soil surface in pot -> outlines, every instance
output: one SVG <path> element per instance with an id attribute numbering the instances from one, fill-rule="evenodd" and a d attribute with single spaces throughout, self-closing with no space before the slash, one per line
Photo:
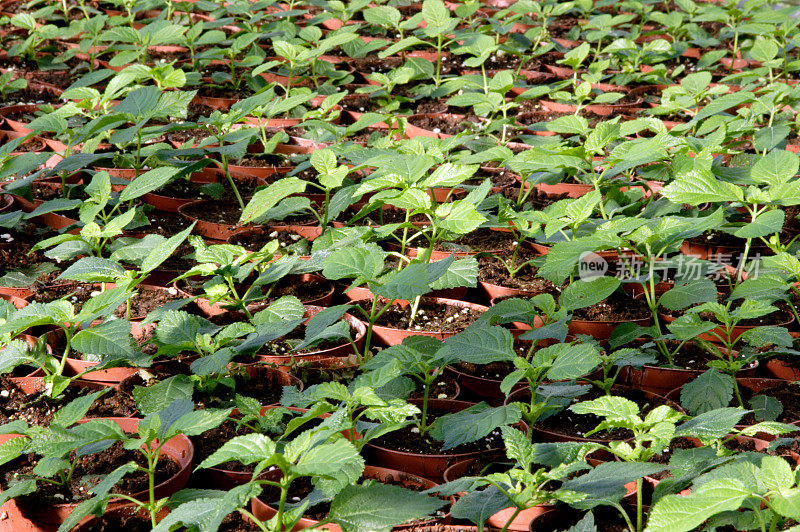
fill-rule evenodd
<path id="1" fill-rule="evenodd" d="M 503 448 L 503 440 L 499 429 L 495 429 L 489 435 L 474 442 L 463 444 L 447 450 L 442 450 L 442 443 L 431 438 L 429 434 L 421 436 L 416 426 L 410 425 L 371 441 L 376 445 L 388 449 L 416 454 L 439 455 L 451 455 L 475 452 L 484 452 L 490 449 Z M 450 413 L 445 411 L 428 406 L 427 421 L 429 425 L 440 417 Z"/>
<path id="2" fill-rule="evenodd" d="M 306 334 L 306 328 L 305 324 L 301 324 L 285 336 L 267 343 L 256 352 L 257 355 L 272 356 L 288 356 L 301 355 L 334 348 L 349 343 L 347 339 L 337 338 L 322 341 L 312 346 L 295 351 L 294 348 L 302 343 Z M 357 336 L 357 330 L 351 326 L 350 329 L 350 336 L 352 340 Z"/>
<path id="3" fill-rule="evenodd" d="M 43 256 L 40 252 L 29 253 L 31 249 L 31 245 L 24 243 L 18 243 L 14 242 L 0 247 L 0 274 L 6 275 L 12 272 L 17 272 L 22 271 L 30 276 L 35 277 L 35 281 L 41 284 L 46 284 L 54 281 L 57 276 L 61 274 L 61 268 L 57 266 L 51 261 Z M 0 285 L 11 284 L 0 282 Z M 0 239 L 0 243 L 4 242 Z M 18 287 L 15 285 L 10 287 Z"/>
<path id="4" fill-rule="evenodd" d="M 573 314 L 573 319 L 595 322 L 610 322 L 636 320 L 645 319 L 651 314 L 649 309 L 644 301 L 639 299 L 635 299 L 622 292 L 617 292 L 600 302 L 590 306 L 575 310 Z"/>
<path id="5" fill-rule="evenodd" d="M 231 243 L 237 245 L 244 247 L 247 251 L 259 251 L 266 245 L 274 240 L 278 240 L 281 247 L 290 252 L 296 253 L 302 256 L 308 256 L 311 252 L 311 244 L 309 240 L 294 232 L 286 229 L 269 231 L 268 230 L 236 235 L 231 239 Z"/>
<path id="6" fill-rule="evenodd" d="M 483 282 L 508 288 L 540 293 L 549 293 L 557 298 L 561 291 L 553 283 L 544 279 L 537 277 L 538 268 L 530 264 L 525 264 L 511 277 L 508 269 L 498 257 L 478 257 L 479 269 L 478 279 Z M 538 255 L 533 252 L 521 250 L 518 255 L 516 261 L 517 266 L 530 260 Z M 510 256 L 505 259 L 510 261 Z"/>
<path id="7" fill-rule="evenodd" d="M 414 324 L 409 328 L 409 321 L 411 317 L 411 306 L 402 307 L 396 303 L 391 305 L 387 311 L 376 321 L 377 325 L 398 329 L 406 329 L 415 331 L 436 332 L 459 332 L 478 319 L 483 311 L 465 307 L 451 306 L 443 303 L 421 300 Z M 372 302 L 371 301 L 361 301 L 356 303 L 368 313 Z"/>
<path id="8" fill-rule="evenodd" d="M 568 197 L 568 193 L 557 194 L 547 193 L 535 188 L 525 197 L 525 204 L 529 204 L 537 210 L 541 210 L 559 201 Z M 509 187 L 501 190 L 500 194 L 506 198 L 515 201 L 520 197 L 521 191 L 521 187 Z"/>
<path id="9" fill-rule="evenodd" d="M 220 224 L 235 226 L 239 225 L 239 222 L 242 212 L 240 205 L 236 202 L 222 201 L 212 201 L 214 202 L 205 203 L 198 205 L 190 205 L 184 208 L 182 212 L 191 217 L 203 221 Z"/>
<path id="10" fill-rule="evenodd" d="M 98 520 L 92 523 L 86 532 L 149 532 L 153 529 L 149 518 L 143 515 L 121 512 L 112 512 L 106 513 Z M 248 521 L 238 512 L 233 512 L 224 518 L 217 531 L 220 532 L 259 532 L 262 530 L 258 526 L 253 523 Z M 180 528 L 177 530 L 185 532 L 186 528 Z"/>
<path id="11" fill-rule="evenodd" d="M 220 383 L 212 390 L 203 391 L 195 390 L 194 399 L 199 408 L 223 407 L 234 406 L 233 400 L 235 394 L 257 399 L 263 405 L 275 404 L 279 402 L 282 394 L 284 384 L 265 375 L 257 375 L 253 377 L 237 367 L 230 371 L 235 381 L 234 389 Z"/>
<path id="12" fill-rule="evenodd" d="M 218 188 L 219 184 L 223 187 L 222 191 L 224 195 L 228 195 L 232 193 L 227 182 L 213 183 L 207 183 L 193 182 L 182 179 L 171 183 L 153 192 L 158 195 L 172 198 L 196 200 L 203 199 L 220 199 L 211 191 Z M 252 180 L 237 180 L 237 188 L 242 196 L 252 196 L 256 189 L 259 185 L 256 181 Z"/>
<path id="13" fill-rule="evenodd" d="M 513 362 L 509 361 L 499 361 L 486 364 L 480 364 L 465 362 L 456 363 L 453 367 L 464 373 L 477 377 L 500 381 L 516 369 Z M 526 357 L 531 347 L 531 342 L 515 339 L 514 342 L 514 350 L 518 356 Z"/>
<path id="14" fill-rule="evenodd" d="M 437 251 L 454 252 L 491 252 L 489 251 L 508 253 L 512 252 L 516 244 L 516 240 L 511 232 L 502 231 L 498 231 L 486 228 L 480 228 L 452 242 L 438 242 L 434 248 Z"/>
<path id="15" fill-rule="evenodd" d="M 151 225 L 135 229 L 133 232 L 137 233 L 141 231 L 150 234 L 159 234 L 166 237 L 170 237 L 186 229 L 190 224 L 189 220 L 177 213 L 165 212 L 154 210 L 146 214 Z M 194 251 L 190 244 L 188 250 Z"/>
<path id="16" fill-rule="evenodd" d="M 429 391 L 429 398 L 434 399 L 454 399 L 456 391 L 458 390 L 455 379 L 443 373 L 432 385 Z M 424 390 L 420 382 L 415 389 L 408 395 L 407 399 L 423 399 L 424 395 Z"/>
<path id="17" fill-rule="evenodd" d="M 347 384 L 358 374 L 358 368 L 354 365 L 350 366 L 346 365 L 339 367 L 330 367 L 314 362 L 293 367 L 291 373 L 303 382 L 305 388 L 317 384 L 328 382 L 340 382 Z"/>
<path id="18" fill-rule="evenodd" d="M 143 454 L 137 450 L 125 450 L 121 442 L 115 442 L 109 448 L 98 453 L 78 457 L 71 481 L 63 486 L 40 482 L 36 492 L 16 499 L 23 506 L 39 508 L 55 504 L 79 502 L 89 498 L 88 489 L 101 481 L 116 468 L 134 460 L 140 466 L 146 467 L 147 463 Z M 12 481 L 25 478 L 30 474 L 38 460 L 38 456 L 33 454 L 20 457 L 0 467 L 0 474 L 3 489 L 7 489 Z M 130 495 L 148 490 L 148 475 L 141 471 L 136 471 L 127 475 L 114 487 L 113 492 Z M 162 454 L 156 466 L 156 486 L 177 474 L 180 468 L 177 462 L 167 456 Z M 70 460 L 76 459 L 74 450 L 70 456 Z"/>
<path id="19" fill-rule="evenodd" d="M 601 423 L 603 419 L 593 414 L 577 414 L 566 408 L 558 413 L 536 423 L 536 427 L 553 432 L 570 436 L 584 438 L 587 432 L 595 428 Z M 678 408 L 677 404 L 667 399 L 656 396 L 648 396 L 644 391 L 631 388 L 616 392 L 612 389 L 612 395 L 619 394 L 634 402 L 639 406 L 643 416 L 656 407 L 663 405 L 668 405 L 674 408 Z M 587 437 L 592 439 L 613 440 L 624 440 L 632 437 L 633 433 L 626 429 L 615 429 L 611 431 L 604 430 L 595 433 Z M 594 388 L 587 393 L 573 399 L 571 404 L 596 399 L 604 394 L 601 390 Z"/>
<path id="20" fill-rule="evenodd" d="M 658 367 L 667 368 L 673 368 L 704 371 L 708 367 L 708 363 L 721 357 L 728 357 L 721 352 L 719 357 L 698 345 L 691 343 L 685 343 L 680 348 L 673 356 L 673 365 L 669 365 L 664 357 L 655 346 L 649 347 L 645 351 L 655 356 L 658 360 L 662 362 Z M 673 352 L 681 343 L 676 340 L 665 340 L 668 351 Z M 716 348 L 711 346 L 712 349 Z"/>
<path id="21" fill-rule="evenodd" d="M 130 299 L 130 317 L 139 316 L 144 317 L 152 311 L 163 306 L 167 303 L 182 298 L 177 293 L 173 295 L 167 290 L 161 290 L 145 287 L 139 289 L 138 293 Z M 128 304 L 121 304 L 115 312 L 114 315 L 121 318 L 126 318 L 128 309 Z M 168 290 L 174 290 L 173 287 Z"/>
<path id="22" fill-rule="evenodd" d="M 76 313 L 80 312 L 84 304 L 95 295 L 100 292 L 99 286 L 88 283 L 81 283 L 74 281 L 59 280 L 56 285 L 42 286 L 34 285 L 30 290 L 34 293 L 30 301 L 41 303 L 48 303 L 66 297 L 75 309 Z"/>
<path id="23" fill-rule="evenodd" d="M 65 404 L 79 397 L 85 396 L 91 390 L 85 390 L 78 386 L 70 386 L 63 392 L 63 399 L 58 401 L 51 399 L 40 393 L 30 395 L 26 394 L 6 376 L 0 376 L 0 424 L 20 419 L 31 425 L 47 426 L 51 422 L 56 411 Z M 88 412 L 86 417 L 133 417 L 137 415 L 137 409 L 132 397 L 117 388 L 110 388 L 107 392 L 98 398 Z"/>

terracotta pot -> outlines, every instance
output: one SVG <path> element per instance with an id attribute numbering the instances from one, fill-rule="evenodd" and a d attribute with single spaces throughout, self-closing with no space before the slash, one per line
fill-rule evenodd
<path id="1" fill-rule="evenodd" d="M 467 301 L 467 297 L 469 289 L 468 287 L 457 287 L 455 288 L 436 290 L 430 292 L 424 295 L 424 297 L 449 299 Z M 361 287 L 355 287 L 343 293 L 349 301 L 356 301 L 364 299 L 370 299 L 373 297 L 373 293 L 367 288 Z M 347 285 L 339 285 L 341 287 Z"/>
<path id="2" fill-rule="evenodd" d="M 285 230 L 299 235 L 311 241 L 312 241 L 323 234 L 324 230 L 321 226 L 315 224 L 309 225 L 279 224 L 270 224 L 265 228 L 267 232 L 280 231 Z M 241 236 L 247 229 L 235 232 L 234 236 L 238 235 Z M 257 229 L 256 227 L 251 230 Z"/>
<path id="3" fill-rule="evenodd" d="M 507 287 L 482 281 L 478 281 L 478 285 L 482 290 L 490 301 L 498 301 L 503 299 L 516 297 L 525 298 L 530 298 L 542 293 L 542 291 L 527 290 Z"/>
<path id="4" fill-rule="evenodd" d="M 377 480 L 378 482 L 396 485 L 401 483 L 412 484 L 423 489 L 434 488 L 437 484 L 428 479 L 397 470 L 367 465 L 364 470 L 363 478 Z M 251 510 L 256 518 L 263 522 L 275 516 L 277 510 L 257 496 L 251 500 Z M 431 526 L 438 523 L 449 522 L 450 518 L 449 513 L 444 518 L 427 520 L 411 524 L 392 527 L 392 530 L 408 530 L 426 526 Z M 292 530 L 296 531 L 315 526 L 319 521 L 303 517 Z M 324 529 L 333 532 L 341 532 L 340 526 L 333 524 L 325 525 Z"/>
<path id="5" fill-rule="evenodd" d="M 443 331 L 430 331 L 399 329 L 378 325 L 374 325 L 373 330 L 373 336 L 374 340 L 388 346 L 400 344 L 406 337 L 413 336 L 428 336 L 440 339 L 444 339 L 454 335 L 457 332 Z M 422 301 L 428 301 L 466 309 L 472 309 L 480 312 L 484 312 L 489 309 L 484 306 L 472 303 L 456 300 L 440 298 L 422 298 Z M 410 303 L 403 300 L 398 300 L 393 303 L 406 308 Z"/>
<path id="6" fill-rule="evenodd" d="M 225 469 L 219 466 L 196 470 L 193 476 L 193 481 L 196 479 L 199 483 L 210 488 L 227 491 L 244 484 L 250 481 L 253 475 L 252 472 L 236 471 Z M 261 473 L 258 477 L 268 479 L 275 476 L 280 470 L 269 470 Z M 278 405 L 262 406 L 260 413 L 263 415 L 270 410 L 278 408 Z M 284 407 L 291 411 L 305 413 L 308 409 L 292 407 Z M 237 416 L 241 414 L 238 409 L 234 408 L 230 416 Z"/>
<path id="7" fill-rule="evenodd" d="M 199 219 L 187 213 L 187 209 L 192 208 L 201 208 L 206 205 L 217 202 L 217 200 L 200 200 L 185 204 L 179 207 L 177 211 L 179 213 L 191 222 L 196 222 L 194 229 L 194 233 L 204 237 L 217 240 L 226 241 L 233 234 L 243 226 L 239 225 L 234 225 L 207 221 Z"/>
<path id="8" fill-rule="evenodd" d="M 459 385 L 473 394 L 478 397 L 493 405 L 502 405 L 507 396 L 500 390 L 501 379 L 493 379 L 484 377 L 480 377 L 464 372 L 453 366 L 446 366 L 445 370 L 457 378 Z M 527 384 L 521 382 L 512 387 L 512 392 L 518 390 L 526 388 Z"/>
<path id="9" fill-rule="evenodd" d="M 174 476 L 155 486 L 155 493 L 156 499 L 170 496 L 184 487 L 189 479 L 193 454 L 193 446 L 187 437 L 181 434 L 167 441 L 161 448 L 160 456 L 166 456 L 178 463 L 180 469 Z M 21 524 L 15 526 L 14 530 L 26 530 L 25 526 L 29 523 L 35 527 L 39 524 L 56 526 L 63 522 L 77 505 L 77 503 L 63 504 L 57 504 L 49 507 L 29 508 L 22 507 L 12 500 L 3 505 L 3 509 L 7 512 L 11 519 Z M 135 433 L 140 420 L 135 418 L 104 418 L 115 422 L 126 432 Z M 123 508 L 130 507 L 134 504 L 117 498 L 108 503 L 107 511 L 113 511 Z M 147 490 L 131 495 L 136 499 L 145 500 L 148 495 Z M 0 435 L 0 441 L 4 442 L 19 435 Z"/>
<path id="10" fill-rule="evenodd" d="M 165 195 L 155 191 L 144 194 L 141 198 L 144 203 L 151 205 L 157 210 L 164 212 L 170 212 L 177 213 L 179 208 L 183 205 L 196 201 L 196 199 L 179 198 Z M 215 168 L 209 168 L 207 167 L 200 171 L 193 173 L 189 178 L 191 182 L 196 183 L 208 184 L 218 182 L 220 177 L 219 171 Z"/>
<path id="11" fill-rule="evenodd" d="M 324 307 L 329 306 L 332 300 L 335 289 L 334 284 L 322 277 L 314 274 L 301 274 L 293 276 L 298 284 L 305 283 L 326 283 L 331 287 L 324 295 L 308 301 L 301 301 L 305 305 Z M 197 297 L 182 288 L 178 281 L 172 284 L 182 298 L 194 298 L 194 302 L 206 316 L 211 317 L 217 316 L 229 312 L 220 303 L 210 304 L 208 298 Z M 248 310 L 255 310 L 260 309 L 259 303 L 248 304 Z"/>
<path id="12" fill-rule="evenodd" d="M 794 366 L 781 360 L 773 358 L 767 361 L 764 366 L 767 374 L 771 377 L 788 381 L 800 381 L 800 368 Z"/>
<path id="13" fill-rule="evenodd" d="M 143 522 L 149 523 L 150 518 L 149 513 L 140 508 L 136 508 L 132 507 L 125 507 L 110 511 L 106 511 L 103 515 L 118 516 L 125 519 L 128 519 L 133 516 L 138 516 L 142 518 Z M 84 520 L 70 531 L 72 532 L 92 532 L 102 521 L 98 518 L 94 516 Z M 156 515 L 157 522 L 161 521 L 169 514 L 170 510 L 168 507 L 164 507 Z M 54 529 L 50 528 L 47 532 L 50 532 Z"/>
<path id="14" fill-rule="evenodd" d="M 538 183 L 531 186 L 543 193 L 551 195 L 558 195 L 567 194 L 567 197 L 572 198 L 578 198 L 583 196 L 593 189 L 593 186 L 589 184 L 577 183 L 560 183 L 552 184 Z"/>
<path id="15" fill-rule="evenodd" d="M 82 374 L 81 379 L 85 381 L 96 382 L 103 384 L 117 384 L 129 377 L 138 373 L 140 368 L 134 367 L 116 367 L 112 368 L 92 371 Z M 65 376 L 73 376 L 78 375 L 96 366 L 97 362 L 67 357 L 64 373 Z M 141 338 L 147 332 L 151 331 L 155 328 L 156 324 L 152 323 L 142 327 L 136 322 L 131 322 L 131 333 L 134 338 Z M 52 332 L 47 342 L 54 347 L 51 342 L 57 342 L 61 329 Z"/>
<path id="16" fill-rule="evenodd" d="M 614 330 L 620 325 L 624 323 L 633 323 L 645 327 L 650 325 L 652 319 L 649 315 L 648 317 L 634 320 L 621 320 L 596 322 L 587 320 L 573 319 L 568 323 L 568 332 L 573 335 L 578 335 L 582 334 L 589 335 L 598 340 L 606 340 L 610 338 Z"/>
<path id="17" fill-rule="evenodd" d="M 291 367 L 294 361 L 313 361 L 341 357 L 347 357 L 354 354 L 352 345 L 348 342 L 329 348 L 315 350 L 309 353 L 283 356 L 278 356 L 256 355 L 257 359 L 263 362 L 277 365 L 280 367 Z M 364 323 L 350 314 L 345 313 L 343 317 L 356 332 L 354 340 L 356 347 L 360 349 L 363 343 L 367 328 Z M 305 305 L 305 312 L 304 316 L 306 324 L 314 315 L 325 309 L 322 306 Z"/>
<path id="18" fill-rule="evenodd" d="M 472 457 L 476 457 L 482 454 L 497 452 L 502 449 L 498 448 L 454 454 L 419 454 L 395 450 L 383 447 L 369 441 L 365 446 L 365 451 L 368 463 L 376 464 L 385 467 L 398 470 L 429 479 L 435 482 L 441 482 L 446 469 L 456 463 Z M 429 408 L 451 412 L 458 412 L 470 407 L 473 403 L 449 400 L 429 399 Z M 410 400 L 409 402 L 418 406 L 422 404 L 421 400 Z"/>
<path id="19" fill-rule="evenodd" d="M 677 387 L 693 380 L 706 370 L 701 370 L 663 367 L 646 365 L 641 367 L 629 367 L 627 372 L 626 385 L 664 396 Z M 759 363 L 757 359 L 747 367 L 738 372 L 737 377 L 748 378 L 755 376 Z"/>

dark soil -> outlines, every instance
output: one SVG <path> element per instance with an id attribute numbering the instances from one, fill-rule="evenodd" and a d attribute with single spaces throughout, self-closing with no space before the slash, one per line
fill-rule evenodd
<path id="1" fill-rule="evenodd" d="M 130 461 L 134 461 L 144 467 L 148 465 L 143 454 L 137 450 L 133 451 L 124 449 L 121 442 L 115 442 L 111 447 L 98 453 L 82 456 L 77 459 L 71 482 L 64 486 L 40 482 L 36 493 L 15 499 L 22 509 L 28 508 L 32 509 L 55 504 L 79 502 L 88 498 L 87 489 L 97 484 L 108 474 L 118 467 Z M 11 461 L 0 468 L 3 488 L 7 489 L 12 480 L 26 478 L 36 464 L 38 457 L 32 454 Z M 148 476 L 140 470 L 125 476 L 112 492 L 131 495 L 148 490 Z M 180 469 L 178 463 L 163 454 L 156 465 L 156 484 L 163 482 L 175 475 Z M 74 450 L 70 459 L 75 458 Z"/>
<path id="2" fill-rule="evenodd" d="M 573 319 L 584 320 L 594 322 L 614 322 L 636 320 L 644 319 L 651 315 L 650 311 L 643 299 L 635 299 L 622 292 L 616 292 L 604 300 L 591 306 L 575 310 L 573 314 Z"/>
<path id="3" fill-rule="evenodd" d="M 62 400 L 58 401 L 51 399 L 40 393 L 29 395 L 25 394 L 18 386 L 9 380 L 4 374 L 0 379 L 0 424 L 20 419 L 31 425 L 48 426 L 52 420 L 55 412 L 64 404 L 93 391 L 84 389 L 79 386 L 70 386 L 64 392 Z M 138 415 L 135 403 L 129 395 L 118 389 L 112 388 L 97 400 L 87 413 L 87 417 L 134 417 Z"/>
<path id="4" fill-rule="evenodd" d="M 289 251 L 297 252 L 302 256 L 306 256 L 310 255 L 311 245 L 309 240 L 294 232 L 284 229 L 271 231 L 267 230 L 261 231 L 257 231 L 247 234 L 240 234 L 235 236 L 231 239 L 231 243 L 241 246 L 250 251 L 258 251 L 273 240 L 277 239 L 282 247 Z"/>
<path id="5" fill-rule="evenodd" d="M 135 296 L 130 299 L 130 319 L 143 319 L 153 310 L 159 308 L 170 301 L 181 299 L 177 292 L 173 296 L 168 290 L 146 287 L 142 287 Z M 115 310 L 115 315 L 121 318 L 126 318 L 128 309 L 128 305 L 124 304 Z"/>
<path id="6" fill-rule="evenodd" d="M 479 267 L 479 280 L 486 283 L 528 292 L 532 295 L 543 293 L 551 293 L 556 299 L 561 291 L 553 283 L 544 279 L 537 277 L 537 268 L 531 264 L 526 264 L 511 277 L 508 269 L 498 257 L 478 257 Z M 538 256 L 535 252 L 522 249 L 517 256 L 516 265 L 522 264 Z"/>
<path id="7" fill-rule="evenodd" d="M 268 356 L 284 356 L 301 355 L 330 349 L 350 343 L 345 339 L 336 339 L 324 340 L 310 347 L 304 348 L 298 351 L 293 350 L 305 339 L 306 329 L 305 324 L 301 324 L 288 334 L 278 339 L 269 342 L 259 349 L 256 354 Z M 358 332 L 351 325 L 350 330 L 350 337 L 354 340 Z"/>
<path id="8" fill-rule="evenodd" d="M 431 115 L 413 116 L 408 119 L 409 123 L 430 132 L 437 133 L 441 133 L 451 135 L 455 135 L 464 131 L 474 130 L 481 121 L 476 117 L 471 117 L 460 115 L 435 115 Z"/>
<path id="9" fill-rule="evenodd" d="M 87 283 L 59 280 L 59 284 L 44 286 L 35 285 L 30 289 L 33 293 L 31 300 L 40 303 L 48 303 L 60 299 L 65 298 L 73 304 L 76 312 L 80 312 L 84 304 L 92 297 L 94 293 L 101 290 L 100 286 Z"/>
<path id="10" fill-rule="evenodd" d="M 284 383 L 276 378 L 272 378 L 272 374 L 259 374 L 251 378 L 246 372 L 234 369 L 231 373 L 235 380 L 235 389 L 220 384 L 212 391 L 203 392 L 195 390 L 195 402 L 206 407 L 218 407 L 233 406 L 233 395 L 237 394 L 257 399 L 263 405 L 270 405 L 277 404 L 280 400 L 283 390 Z"/>
<path id="11" fill-rule="evenodd" d="M 237 202 L 225 201 L 220 200 L 196 205 L 190 205 L 182 210 L 183 213 L 199 220 L 220 224 L 235 226 L 239 226 L 239 221 L 242 213 L 241 208 Z"/>
<path id="12" fill-rule="evenodd" d="M 439 331 L 446 332 L 458 332 L 464 329 L 481 315 L 482 311 L 464 307 L 451 306 L 426 300 L 421 300 L 415 322 L 411 330 L 435 332 Z M 398 303 L 394 303 L 377 321 L 376 324 L 387 327 L 398 329 L 409 329 L 409 322 L 411 315 L 411 306 L 401 307 Z M 357 303 L 368 312 L 372 301 L 362 301 Z"/>
<path id="13" fill-rule="evenodd" d="M 475 253 L 481 252 L 504 253 L 508 253 L 512 252 L 517 242 L 513 235 L 510 231 L 501 231 L 488 228 L 480 228 L 452 242 L 439 242 L 435 247 L 436 251 L 462 252 Z"/>

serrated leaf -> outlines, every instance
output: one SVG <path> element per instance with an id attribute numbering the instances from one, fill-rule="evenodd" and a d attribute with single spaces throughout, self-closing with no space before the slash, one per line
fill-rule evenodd
<path id="1" fill-rule="evenodd" d="M 695 415 L 728 406 L 733 398 L 733 388 L 735 384 L 733 378 L 714 369 L 711 369 L 703 373 L 694 380 L 683 385 L 680 396 L 681 406 L 688 412 Z"/>

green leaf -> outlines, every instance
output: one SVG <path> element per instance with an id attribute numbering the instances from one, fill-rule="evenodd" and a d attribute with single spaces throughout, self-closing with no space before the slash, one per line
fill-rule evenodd
<path id="1" fill-rule="evenodd" d="M 614 396 L 603 396 L 593 400 L 580 402 L 571 406 L 570 409 L 576 413 L 581 414 L 593 414 L 599 417 L 610 420 L 617 420 L 632 423 L 636 423 L 640 421 L 639 414 L 639 408 L 637 404 L 630 400 L 622 397 Z"/>
<path id="2" fill-rule="evenodd" d="M 721 438 L 730 433 L 741 419 L 748 412 L 740 408 L 724 407 L 701 413 L 697 416 L 676 428 L 675 436 L 686 436 L 710 439 L 716 439 Z"/>
<path id="3" fill-rule="evenodd" d="M 475 257 L 471 256 L 454 260 L 445 273 L 430 284 L 431 290 L 440 290 L 461 287 L 476 287 L 478 275 L 478 262 Z"/>
<path id="4" fill-rule="evenodd" d="M 160 94 L 160 92 L 157 87 L 151 85 L 139 88 L 129 92 L 123 100 L 113 109 L 115 113 L 131 113 L 136 119 L 141 118 L 155 111 Z"/>
<path id="5" fill-rule="evenodd" d="M 784 224 L 785 212 L 779 209 L 765 211 L 760 214 L 754 219 L 742 227 L 736 230 L 733 234 L 737 237 L 745 239 L 748 238 L 758 238 L 781 232 Z"/>
<path id="6" fill-rule="evenodd" d="M 108 389 L 102 389 L 90 394 L 77 398 L 60 408 L 55 414 L 52 423 L 57 424 L 63 427 L 68 428 L 85 417 L 87 412 L 98 398 L 108 391 Z"/>
<path id="7" fill-rule="evenodd" d="M 750 171 L 750 177 L 754 180 L 761 183 L 773 185 L 781 184 L 787 182 L 796 176 L 800 167 L 800 159 L 797 154 L 781 149 L 777 149 L 767 153 L 766 155 L 758 159 L 752 167 Z"/>
<path id="8" fill-rule="evenodd" d="M 434 224 L 439 228 L 460 235 L 466 234 L 478 228 L 481 224 L 485 222 L 486 218 L 475 209 L 475 205 L 465 200 L 460 201 L 440 204 L 435 211 Z"/>
<path id="9" fill-rule="evenodd" d="M 442 450 L 447 450 L 457 446 L 479 440 L 499 427 L 516 423 L 521 419 L 521 411 L 519 405 L 515 403 L 498 407 L 491 407 L 483 401 L 464 410 L 437 418 L 430 427 L 430 433 L 433 438 L 443 442 Z"/>
<path id="10" fill-rule="evenodd" d="M 646 476 L 655 474 L 667 468 L 664 464 L 660 464 L 629 462 L 602 462 L 586 474 L 566 482 L 562 485 L 562 489 L 588 494 L 593 499 L 621 499 L 626 493 L 625 485 Z"/>
<path id="11" fill-rule="evenodd" d="M 140 269 L 142 273 L 146 273 L 151 272 L 157 268 L 168 258 L 175 252 L 186 239 L 194 228 L 194 223 L 184 230 L 161 242 L 149 253 L 141 263 Z"/>
<path id="12" fill-rule="evenodd" d="M 109 320 L 95 326 L 80 331 L 72 338 L 72 348 L 83 354 L 110 355 L 123 356 L 134 354 L 131 332 L 131 324 L 125 320 Z"/>
<path id="13" fill-rule="evenodd" d="M 181 399 L 191 401 L 194 389 L 193 385 L 188 375 L 176 375 L 165 379 L 147 387 L 139 386 L 134 387 L 132 394 L 136 402 L 137 407 L 142 415 L 154 414 L 162 411 L 170 405 L 176 400 Z"/>
<path id="14" fill-rule="evenodd" d="M 241 223 L 249 223 L 260 217 L 270 209 L 272 208 L 285 198 L 293 194 L 304 193 L 307 183 L 295 177 L 288 177 L 282 179 L 255 193 L 253 197 L 243 211 L 240 220 Z"/>
<path id="15" fill-rule="evenodd" d="M 694 380 L 683 385 L 680 398 L 681 406 L 688 412 L 695 415 L 728 406 L 733 398 L 734 382 L 731 376 L 720 373 L 714 368 L 703 373 Z"/>
<path id="16" fill-rule="evenodd" d="M 445 504 L 439 499 L 397 486 L 378 483 L 367 486 L 359 485 L 349 485 L 336 495 L 331 504 L 329 518 L 341 527 L 344 532 L 377 531 L 389 531 L 393 526 L 414 520 L 419 520 L 434 513 Z"/>
<path id="17" fill-rule="evenodd" d="M 261 434 L 254 433 L 240 436 L 236 436 L 226 442 L 217 450 L 199 464 L 196 469 L 209 468 L 230 461 L 236 461 L 245 465 L 269 459 L 275 452 L 276 447 L 274 442 L 266 436 Z"/>
<path id="18" fill-rule="evenodd" d="M 559 344 L 551 347 L 559 347 L 557 356 L 552 366 L 547 372 L 548 379 L 555 381 L 573 379 L 587 375 L 600 364 L 602 360 L 598 350 L 595 346 L 587 343 L 578 343 L 574 344 Z"/>
<path id="19" fill-rule="evenodd" d="M 695 206 L 708 202 L 723 202 L 742 201 L 744 197 L 742 189 L 731 183 L 718 180 L 708 168 L 696 164 L 689 172 L 679 175 L 677 179 L 662 189 L 660 193 L 674 203 L 684 203 Z"/>
<path id="20" fill-rule="evenodd" d="M 782 414 L 784 408 L 782 403 L 777 399 L 773 397 L 765 395 L 756 395 L 749 400 L 749 404 L 757 421 L 776 421 L 778 417 Z"/>
<path id="21" fill-rule="evenodd" d="M 717 289 L 713 282 L 709 279 L 700 279 L 683 284 L 679 284 L 674 287 L 663 294 L 659 300 L 660 305 L 670 310 L 681 310 L 696 304 L 716 300 L 717 293 Z"/>
<path id="22" fill-rule="evenodd" d="M 615 277 L 605 276 L 601 276 L 588 281 L 584 280 L 576 280 L 564 289 L 559 298 L 560 305 L 568 312 L 593 305 L 605 299 L 615 292 L 622 282 Z"/>
<path id="23" fill-rule="evenodd" d="M 162 424 L 159 437 L 163 439 L 167 439 L 178 434 L 183 434 L 187 436 L 195 436 L 201 434 L 206 431 L 217 427 L 229 416 L 231 409 L 223 410 L 206 409 L 191 411 L 182 415 L 171 424 Z M 162 413 L 162 423 L 164 417 Z"/>
<path id="24" fill-rule="evenodd" d="M 123 189 L 118 200 L 125 202 L 138 198 L 145 194 L 158 189 L 170 182 L 183 169 L 168 166 L 155 168 L 139 175 Z"/>
<path id="25" fill-rule="evenodd" d="M 484 322 L 477 322 L 472 324 L 463 331 L 444 340 L 444 344 L 450 349 L 451 353 L 461 361 L 479 364 L 486 364 L 501 361 L 512 361 L 517 357 L 513 349 L 513 338 L 508 329 L 498 326 L 491 326 Z"/>
<path id="26" fill-rule="evenodd" d="M 101 282 L 111 282 L 124 275 L 125 269 L 117 263 L 111 260 L 98 257 L 83 257 L 63 271 L 58 279 L 66 279 L 84 282 L 100 283 Z"/>
<path id="27" fill-rule="evenodd" d="M 743 502 L 750 494 L 741 481 L 733 478 L 714 480 L 696 488 L 689 495 L 668 495 L 659 500 L 651 509 L 647 524 L 646 532 L 682 532 L 692 530 L 699 526 L 710 517 L 722 512 L 738 510 Z"/>
<path id="28" fill-rule="evenodd" d="M 363 246 L 342 248 L 335 251 L 326 259 L 322 274 L 328 279 L 335 280 L 354 277 L 359 279 L 370 280 L 377 278 L 383 270 L 385 253 L 374 244 L 368 244 Z"/>

